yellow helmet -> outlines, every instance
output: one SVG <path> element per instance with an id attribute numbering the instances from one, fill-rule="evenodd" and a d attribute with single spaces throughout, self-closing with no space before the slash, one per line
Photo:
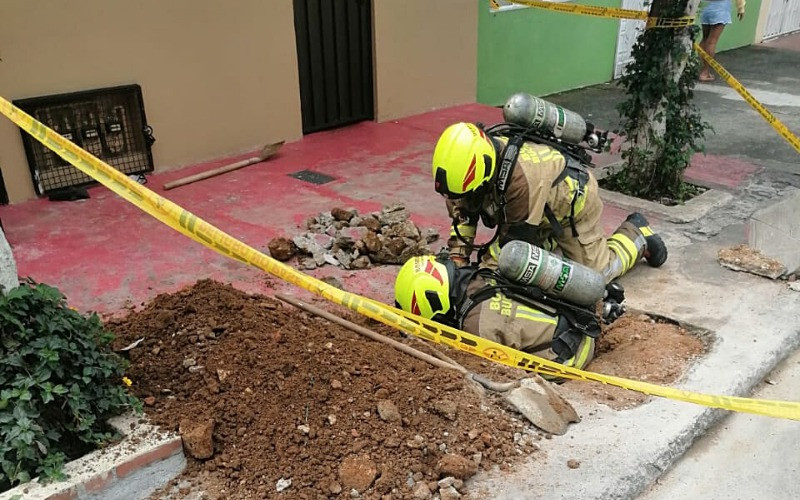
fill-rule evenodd
<path id="1" fill-rule="evenodd" d="M 436 145 L 433 157 L 432 168 L 436 192 L 452 198 L 457 198 L 476 191 L 490 181 L 494 173 L 496 156 L 495 148 L 491 140 L 484 131 L 472 124 L 462 122 L 450 126 L 443 132 Z"/>
<path id="2" fill-rule="evenodd" d="M 405 262 L 398 273 L 395 284 L 395 300 L 397 307 L 407 312 L 431 319 L 444 318 L 450 311 L 451 307 L 449 295 L 450 289 L 450 278 L 447 267 L 444 263 L 437 261 L 434 256 L 424 256 L 414 257 Z"/>

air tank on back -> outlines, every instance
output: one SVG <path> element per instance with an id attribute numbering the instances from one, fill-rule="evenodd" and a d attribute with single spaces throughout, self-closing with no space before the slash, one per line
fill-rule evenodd
<path id="1" fill-rule="evenodd" d="M 579 306 L 591 306 L 603 299 L 605 291 L 605 279 L 601 274 L 579 263 L 558 256 L 541 248 L 519 240 L 509 242 L 502 247 L 498 262 L 499 272 L 506 278 L 523 285 L 535 286 L 550 295 L 561 298 L 566 301 Z"/>
<path id="2" fill-rule="evenodd" d="M 529 94 L 522 92 L 512 95 L 506 102 L 503 109 L 503 115 L 506 122 L 538 130 L 571 144 L 578 144 L 586 138 L 589 127 L 586 122 L 579 114 Z"/>

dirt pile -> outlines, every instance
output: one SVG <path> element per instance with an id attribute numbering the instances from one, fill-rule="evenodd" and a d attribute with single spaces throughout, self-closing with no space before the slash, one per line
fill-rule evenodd
<path id="1" fill-rule="evenodd" d="M 348 269 L 364 269 L 373 264 L 401 264 L 411 257 L 433 253 L 428 245 L 439 238 L 438 232 L 433 228 L 419 229 L 409 218 L 408 212 L 403 205 L 391 205 L 378 212 L 362 215 L 353 209 L 333 208 L 330 213 L 322 213 L 305 221 L 308 232 L 290 239 L 277 237 L 269 242 L 268 247 L 271 255 L 278 260 L 287 261 L 296 256 L 300 268 L 309 270 L 329 264 Z"/>
<path id="2" fill-rule="evenodd" d="M 610 325 L 604 325 L 604 331 L 597 344 L 596 358 L 586 367 L 589 371 L 663 385 L 673 383 L 683 375 L 691 361 L 705 353 L 706 347 L 702 339 L 678 325 L 639 313 L 629 312 Z M 648 395 L 602 384 L 568 381 L 563 386 L 569 391 L 564 393 L 570 400 L 573 393 L 578 393 L 616 409 L 630 408 L 647 401 Z"/>
<path id="3" fill-rule="evenodd" d="M 116 343 L 120 348 L 144 336 L 144 340 L 130 352 L 130 374 L 137 394 L 153 403 L 145 409 L 152 421 L 172 429 L 191 429 L 193 438 L 213 429 L 213 456 L 206 460 L 191 460 L 184 481 L 189 477 L 198 489 L 220 498 L 350 498 L 354 489 L 366 498 L 428 498 L 437 492 L 452 499 L 464 489 L 463 481 L 480 469 L 490 468 L 536 451 L 540 434 L 466 387 L 457 373 L 433 367 L 390 348 L 262 296 L 249 295 L 217 282 L 203 281 L 178 293 L 159 296 L 142 310 L 106 324 L 118 337 Z M 208 452 L 200 446 L 200 457 Z"/>

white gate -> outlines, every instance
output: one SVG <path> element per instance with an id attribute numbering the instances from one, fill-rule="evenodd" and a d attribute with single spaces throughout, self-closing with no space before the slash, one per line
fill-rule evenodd
<path id="1" fill-rule="evenodd" d="M 800 0 L 772 0 L 764 32 L 763 39 L 765 40 L 800 30 Z"/>
<path id="2" fill-rule="evenodd" d="M 632 49 L 640 34 L 645 28 L 645 21 L 631 20 L 623 19 L 619 21 L 619 28 L 617 45 L 615 57 L 614 74 L 614 79 L 617 79 L 625 73 L 625 68 L 629 63 L 633 61 L 632 53 Z M 623 0 L 621 8 L 625 9 L 642 10 L 648 10 L 645 6 L 645 0 Z"/>

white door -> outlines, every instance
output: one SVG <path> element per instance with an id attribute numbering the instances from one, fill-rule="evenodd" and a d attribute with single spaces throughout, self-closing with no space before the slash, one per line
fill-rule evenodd
<path id="1" fill-rule="evenodd" d="M 787 0 L 787 8 L 786 15 L 784 16 L 781 30 L 783 34 L 789 33 L 800 30 L 800 0 Z"/>
<path id="2" fill-rule="evenodd" d="M 645 21 L 623 19 L 619 21 L 619 28 L 617 45 L 615 57 L 614 74 L 614 79 L 617 79 L 625 73 L 625 68 L 629 63 L 633 61 L 632 50 L 634 44 L 645 27 Z M 645 6 L 645 0 L 623 0 L 621 8 L 625 9 L 640 10 L 648 10 Z"/>
<path id="3" fill-rule="evenodd" d="M 763 40 L 765 40 L 800 30 L 800 0 L 772 0 L 764 32 Z"/>

